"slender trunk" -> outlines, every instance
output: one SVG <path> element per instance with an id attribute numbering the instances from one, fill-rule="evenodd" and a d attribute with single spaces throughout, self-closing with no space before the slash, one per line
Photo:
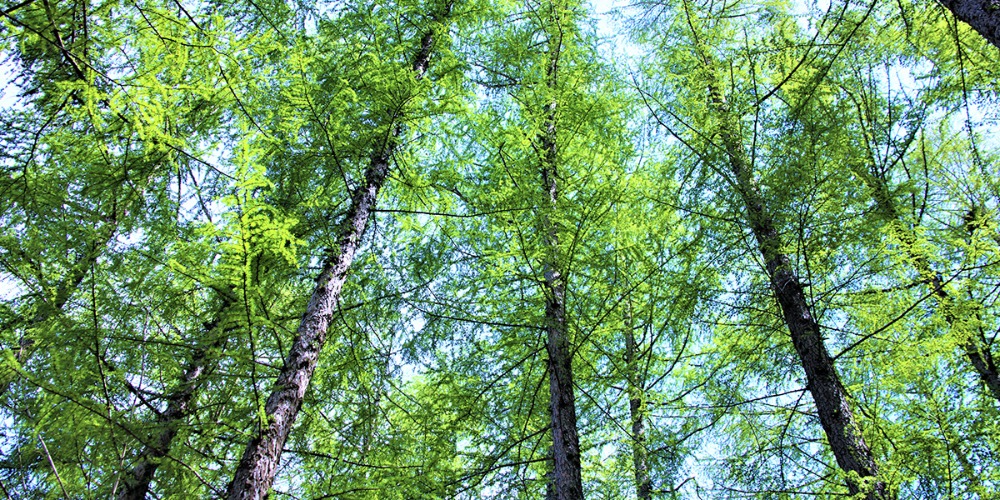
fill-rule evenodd
<path id="1" fill-rule="evenodd" d="M 808 388 L 815 402 L 821 423 L 838 464 L 844 471 L 856 473 L 861 478 L 877 477 L 878 469 L 871 451 L 863 438 L 860 426 L 853 415 L 848 395 L 823 341 L 819 325 L 812 315 L 802 287 L 792 268 L 789 258 L 781 251 L 783 244 L 760 194 L 751 176 L 741 141 L 735 133 L 736 126 L 718 89 L 710 89 L 717 112 L 723 114 L 723 126 L 722 137 L 739 192 L 744 202 L 752 230 L 765 263 L 775 297 L 780 305 L 796 351 L 807 376 Z M 892 497 L 883 481 L 876 481 L 868 498 L 888 498 Z M 856 481 L 847 481 L 852 495 L 861 491 Z"/>
<path id="2" fill-rule="evenodd" d="M 782 244 L 770 218 L 763 206 L 756 201 L 747 201 L 747 209 L 750 214 L 752 228 L 765 261 L 774 294 L 780 305 L 796 351 L 807 376 L 808 383 L 807 387 L 814 399 L 820 420 L 838 464 L 844 471 L 857 473 L 861 479 L 877 477 L 878 469 L 871 451 L 863 438 L 860 425 L 853 416 L 849 396 L 840 379 L 833 361 L 823 342 L 819 325 L 811 313 L 801 285 L 792 269 L 788 257 L 779 251 Z M 884 482 L 877 480 L 868 498 L 891 498 Z M 852 494 L 857 494 L 860 490 L 856 481 L 849 481 L 848 486 Z M 758 195 L 754 192 L 751 199 Z"/>
<path id="3" fill-rule="evenodd" d="M 931 265 L 929 257 L 918 245 L 917 236 L 903 221 L 884 181 L 856 166 L 853 171 L 863 180 L 870 190 L 882 217 L 889 223 L 899 240 L 915 270 L 937 300 L 945 320 L 952 329 L 970 323 L 959 317 L 954 304 L 954 299 Z M 982 381 L 996 400 L 1000 403 L 1000 376 L 995 361 L 981 330 L 977 328 L 975 333 L 958 332 L 961 347 Z"/>
<path id="4" fill-rule="evenodd" d="M 629 400 L 629 408 L 631 424 L 631 443 L 633 454 L 633 464 L 637 496 L 641 500 L 651 499 L 652 487 L 649 471 L 648 456 L 645 432 L 645 416 L 646 410 L 644 390 L 644 381 L 639 368 L 640 349 L 636 340 L 632 323 L 631 304 L 627 313 L 625 341 L 626 347 L 625 354 L 626 372 Z"/>
<path id="5" fill-rule="evenodd" d="M 560 271 L 555 266 L 547 266 L 544 284 L 546 299 L 545 311 L 550 397 L 550 410 L 553 445 L 553 478 L 555 485 L 555 498 L 559 500 L 574 500 L 583 498 L 581 468 L 581 461 L 575 409 L 575 399 L 572 370 L 572 349 L 569 343 L 565 304 L 565 283 Z"/>
<path id="6" fill-rule="evenodd" d="M 144 196 L 146 188 L 153 180 L 153 174 L 148 172 L 139 180 L 137 189 L 130 189 L 121 200 L 114 198 L 111 209 L 103 218 L 104 223 L 95 237 L 87 242 L 86 246 L 56 286 L 51 300 L 42 299 L 36 312 L 25 326 L 25 335 L 20 339 L 14 356 L 19 365 L 24 365 L 39 347 L 39 340 L 30 336 L 33 330 L 61 313 L 67 303 L 104 252 L 112 245 L 118 232 L 120 221 L 126 217 L 128 207 Z M 17 372 L 4 367 L 0 369 L 0 396 L 5 395 L 11 385 L 19 376 Z M 30 259 L 22 249 L 17 249 L 26 259 Z M 125 171 L 127 180 L 127 167 Z"/>
<path id="7" fill-rule="evenodd" d="M 191 409 L 190 405 L 199 381 L 206 368 L 206 351 L 198 349 L 194 352 L 186 367 L 177 390 L 169 396 L 167 409 L 157 417 L 157 426 L 162 428 L 153 442 L 145 445 L 139 456 L 138 462 L 132 470 L 130 479 L 118 495 L 118 500 L 141 500 L 146 498 L 150 484 L 162 459 L 168 455 L 172 442 L 178 431 L 179 427 L 187 418 Z"/>
<path id="8" fill-rule="evenodd" d="M 141 500 L 146 498 L 150 484 L 162 459 L 168 455 L 173 441 L 181 425 L 186 421 L 192 410 L 191 403 L 202 382 L 202 378 L 208 367 L 208 352 L 222 346 L 225 340 L 224 335 L 210 345 L 209 349 L 195 348 L 175 389 L 167 398 L 167 409 L 156 417 L 156 425 L 161 429 L 152 442 L 145 444 L 138 457 L 138 462 L 131 471 L 129 478 L 118 495 L 118 500 Z M 206 335 L 212 335 L 218 324 L 218 319 L 202 324 Z M 220 317 L 230 304 L 228 297 L 223 303 L 216 316 Z"/>
<path id="9" fill-rule="evenodd" d="M 43 299 L 35 314 L 27 323 L 25 330 L 25 335 L 20 338 L 14 357 L 19 365 L 25 364 L 38 347 L 38 340 L 30 336 L 33 330 L 59 314 L 83 281 L 89 271 L 112 241 L 117 231 L 117 217 L 105 228 L 105 233 L 91 241 L 83 254 L 75 261 L 67 274 L 56 286 L 55 293 L 50 300 Z M 0 374 L 1 379 L 0 386 L 0 396 L 4 395 L 12 384 L 19 376 L 15 370 L 4 368 Z"/>
<path id="10" fill-rule="evenodd" d="M 888 499 L 894 497 L 884 482 L 877 479 L 878 469 L 872 453 L 863 437 L 861 427 L 853 415 L 848 394 L 841 381 L 833 360 L 824 344 L 819 325 L 811 311 L 803 289 L 787 255 L 783 253 L 783 242 L 775 227 L 773 217 L 765 204 L 751 172 L 751 167 L 744 150 L 738 119 L 731 110 L 722 92 L 713 61 L 706 50 L 695 27 L 695 18 L 688 11 L 688 19 L 695 42 L 695 49 L 709 77 L 709 103 L 721 122 L 719 131 L 731 171 L 735 179 L 735 186 L 743 202 L 751 228 L 764 261 L 774 295 L 780 306 L 794 347 L 807 377 L 807 387 L 815 402 L 820 422 L 839 467 L 850 475 L 855 473 L 861 479 L 876 478 L 870 490 L 866 492 L 866 499 Z M 858 481 L 848 477 L 847 486 L 852 495 L 862 491 Z"/>
<path id="11" fill-rule="evenodd" d="M 956 18 L 966 23 L 993 45 L 1000 48 L 1000 0 L 939 0 L 941 4 L 950 10 Z"/>
<path id="12" fill-rule="evenodd" d="M 384 144 L 375 146 L 363 183 L 352 194 L 350 207 L 338 230 L 337 245 L 325 261 L 287 357 L 265 406 L 266 420 L 248 445 L 230 483 L 227 496 L 231 500 L 241 499 L 258 500 L 266 497 L 272 485 L 283 448 L 302 403 L 312 375 L 316 368 L 319 354 L 327 338 L 327 330 L 349 270 L 372 214 L 378 194 L 386 179 L 402 127 L 396 124 Z M 418 79 L 422 77 L 428 66 L 433 45 L 433 31 L 429 30 L 422 38 L 412 68 Z M 447 2 L 444 15 L 450 14 L 451 2 Z"/>
<path id="13" fill-rule="evenodd" d="M 365 230 L 378 194 L 389 170 L 389 160 L 395 144 L 391 141 L 382 151 L 374 155 L 367 170 L 365 183 L 355 191 L 347 216 L 339 231 L 337 252 L 329 257 L 324 264 L 290 350 L 265 406 L 266 419 L 255 438 L 250 441 L 236 470 L 228 491 L 228 499 L 260 499 L 265 497 L 270 489 L 284 445 L 304 398 L 309 382 L 316 367 L 320 351 L 326 340 L 328 327 L 351 264 Z"/>
<path id="14" fill-rule="evenodd" d="M 760 252 L 765 262 L 774 295 L 780 305 L 795 349 L 807 376 L 807 387 L 815 402 L 821 423 L 838 464 L 845 472 L 857 474 L 861 479 L 878 477 L 878 469 L 872 453 L 863 437 L 860 425 L 853 415 L 848 394 L 841 381 L 833 361 L 823 341 L 819 325 L 812 314 L 802 287 L 787 255 L 782 252 L 783 243 L 752 176 L 738 132 L 738 126 L 718 88 L 713 86 L 710 91 L 713 106 L 722 120 L 721 134 L 732 171 Z M 866 498 L 881 499 L 893 497 L 884 482 L 876 480 Z M 848 480 L 848 488 L 853 495 L 861 491 L 857 481 Z"/>
<path id="15" fill-rule="evenodd" d="M 566 285 L 559 243 L 559 227 L 553 219 L 558 208 L 558 160 L 557 125 L 557 91 L 559 60 L 563 41 L 555 35 L 549 35 L 546 74 L 546 84 L 552 99 L 545 107 L 545 119 L 539 141 L 542 156 L 541 174 L 546 206 L 541 209 L 541 228 L 548 254 L 544 267 L 545 322 L 550 394 L 550 415 L 551 419 L 554 493 L 557 500 L 577 500 L 583 497 L 580 450 L 576 416 L 572 369 L 572 350 L 566 318 Z M 557 28 L 561 20 L 557 5 L 549 5 L 553 10 L 550 20 Z"/>
<path id="16" fill-rule="evenodd" d="M 998 368 L 986 341 L 981 329 L 977 329 L 976 337 L 963 338 L 961 346 L 970 360 L 980 377 L 980 378 L 990 391 L 993 397 L 1000 403 L 1000 375 L 998 375 Z"/>

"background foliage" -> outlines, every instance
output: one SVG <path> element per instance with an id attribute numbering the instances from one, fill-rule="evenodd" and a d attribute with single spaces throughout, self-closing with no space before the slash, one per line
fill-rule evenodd
<path id="1" fill-rule="evenodd" d="M 555 254 L 565 276 L 585 493 L 592 499 L 641 495 L 636 469 L 645 460 L 650 494 L 657 498 L 836 497 L 848 491 L 821 428 L 719 139 L 720 113 L 710 104 L 708 86 L 718 79 L 780 234 L 885 480 L 904 498 L 994 498 L 1000 486 L 1000 396 L 984 383 L 972 355 L 991 358 L 1000 326 L 1000 202 L 997 50 L 935 2 L 639 1 L 621 6 L 560 3 L 562 23 L 551 23 L 552 2 L 455 1 L 452 25 L 433 24 L 434 0 L 286 2 L 34 0 L 3 7 L 0 41 L 6 83 L 0 116 L 0 485 L 7 498 L 104 498 L 116 495 L 166 427 L 176 432 L 157 464 L 150 495 L 159 498 L 221 496 L 248 439 L 265 416 L 263 407 L 327 252 L 336 251 L 336 230 L 371 158 L 373 138 L 401 134 L 389 178 L 343 292 L 317 371 L 282 457 L 273 496 L 296 498 L 539 498 L 545 495 L 550 453 L 544 317 L 547 263 Z M 549 102 L 558 102 L 559 202 L 550 206 L 541 188 L 539 143 Z M 426 78 L 404 70 L 422 33 L 432 27 L 440 38 Z M 545 46 L 556 35 L 563 43 L 557 85 L 547 82 Z M 166 417 L 183 388 L 190 388 L 190 408 L 179 420 Z M 546 223 L 559 229 L 558 249 L 547 248 Z M 716 67 L 707 67 L 696 51 L 705 49 Z"/>

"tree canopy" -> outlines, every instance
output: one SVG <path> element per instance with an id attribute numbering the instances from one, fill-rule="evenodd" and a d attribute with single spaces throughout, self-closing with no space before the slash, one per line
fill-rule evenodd
<path id="1" fill-rule="evenodd" d="M 479 0 L 204 1 L 24 0 L 0 8 L 0 275 L 0 490 L 5 498 L 550 498 L 995 498 L 1000 488 L 1000 112 L 1000 10 L 988 0 L 892 2 Z"/>

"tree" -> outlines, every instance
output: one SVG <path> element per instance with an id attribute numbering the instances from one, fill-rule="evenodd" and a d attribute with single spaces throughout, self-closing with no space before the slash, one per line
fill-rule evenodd
<path id="1" fill-rule="evenodd" d="M 774 225 L 773 217 L 758 190 L 737 129 L 736 123 L 719 85 L 710 81 L 708 89 L 712 107 L 720 116 L 720 134 L 737 190 L 746 207 L 747 217 L 763 258 L 777 300 L 780 305 L 794 345 L 808 379 L 807 386 L 814 399 L 825 433 L 841 468 L 849 473 L 855 473 L 862 482 L 878 476 L 878 469 L 871 451 L 865 442 L 851 409 L 850 398 L 840 379 L 838 372 L 822 338 L 820 327 L 809 307 L 800 280 L 792 268 L 790 259 L 780 250 L 784 245 Z M 891 498 L 884 482 L 878 481 L 871 486 L 870 498 Z M 699 54 L 708 71 L 715 73 L 714 65 L 695 36 Z M 862 491 L 859 480 L 850 478 L 847 483 L 853 495 Z"/>
<path id="2" fill-rule="evenodd" d="M 328 328 L 359 244 L 369 223 L 378 195 L 389 173 L 391 159 L 403 131 L 400 114 L 409 96 L 404 96 L 402 102 L 378 114 L 389 117 L 389 122 L 380 126 L 386 130 L 383 140 L 373 143 L 370 163 L 365 172 L 364 179 L 351 195 L 351 203 L 337 231 L 336 246 L 325 260 L 294 341 L 266 405 L 259 435 L 250 441 L 229 487 L 228 498 L 262 498 L 270 490 L 280 457 L 318 362 L 318 357 L 326 341 Z M 442 28 L 434 25 L 425 29 L 414 56 L 411 70 L 416 80 L 422 78 L 428 67 L 435 42 L 434 31 Z M 451 13 L 452 6 L 450 0 L 428 19 L 430 23 L 443 23 Z"/>
<path id="3" fill-rule="evenodd" d="M 223 349 L 225 337 L 216 331 L 220 326 L 220 318 L 224 316 L 227 310 L 234 306 L 234 295 L 224 295 L 215 319 L 202 325 L 201 335 L 194 335 L 205 340 L 211 339 L 209 345 L 195 345 L 181 375 L 166 397 L 167 403 L 166 409 L 157 415 L 155 428 L 160 427 L 160 431 L 150 442 L 145 444 L 131 472 L 131 478 L 126 478 L 118 496 L 119 500 L 140 500 L 146 498 L 161 460 L 169 456 L 170 450 L 179 430 L 191 415 L 196 394 L 200 390 L 207 371 L 211 370 L 216 361 L 209 358 L 209 353 Z"/>
<path id="4" fill-rule="evenodd" d="M 567 29 L 564 19 L 573 7 L 555 3 L 541 6 L 536 16 L 542 18 L 545 41 L 545 89 L 552 94 L 548 102 L 542 102 L 544 117 L 535 147 L 539 151 L 540 161 L 541 187 L 547 198 L 539 209 L 539 226 L 537 230 L 542 236 L 545 256 L 541 262 L 545 303 L 546 350 L 548 355 L 547 370 L 549 378 L 553 465 L 552 480 L 553 498 L 569 500 L 583 498 L 580 458 L 580 446 L 577 430 L 577 421 L 572 369 L 572 349 L 566 315 L 566 268 L 560 247 L 561 230 L 555 219 L 559 218 L 559 185 L 560 167 L 558 127 L 560 73 L 564 38 L 572 28 Z"/>
<path id="5" fill-rule="evenodd" d="M 0 365 L 0 490 L 12 498 L 168 497 L 417 498 L 989 497 L 1000 483 L 994 347 L 1000 325 L 997 155 L 995 49 L 943 9 L 919 10 L 916 3 L 639 2 L 608 14 L 582 1 L 351 0 L 347 2 L 39 2 L 2 7 L 3 72 L 14 75 L 0 98 Z"/>
<path id="6" fill-rule="evenodd" d="M 745 219 L 756 241 L 775 299 L 779 305 L 801 365 L 807 376 L 807 388 L 813 397 L 822 427 L 838 464 L 848 476 L 848 484 L 851 494 L 865 493 L 869 498 L 888 498 L 892 496 L 884 480 L 877 479 L 878 469 L 872 451 L 862 435 L 861 426 L 854 416 L 853 406 L 832 358 L 824 343 L 820 326 L 805 294 L 804 288 L 792 265 L 792 261 L 784 251 L 785 245 L 776 225 L 773 209 L 762 195 L 754 176 L 752 160 L 747 155 L 740 128 L 740 117 L 734 113 L 723 89 L 714 57 L 708 52 L 709 42 L 700 17 L 693 12 L 690 2 L 684 2 L 681 16 L 690 30 L 690 42 L 701 68 L 699 80 L 704 82 L 708 96 L 708 110 L 717 126 L 710 134 L 718 137 L 729 172 L 724 174 L 741 201 Z"/>
<path id="7" fill-rule="evenodd" d="M 1000 49 L 1000 15 L 998 7 L 995 2 L 984 0 L 946 0 L 941 3 L 959 19 L 966 23 L 993 45 Z"/>

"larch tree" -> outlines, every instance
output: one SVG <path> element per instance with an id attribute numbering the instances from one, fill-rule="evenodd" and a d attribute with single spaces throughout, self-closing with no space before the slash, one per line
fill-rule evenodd
<path id="1" fill-rule="evenodd" d="M 873 455 L 861 432 L 861 427 L 852 413 L 850 398 L 821 334 L 821 327 L 809 305 L 800 279 L 792 266 L 792 262 L 782 249 L 785 245 L 776 227 L 772 210 L 761 194 L 753 172 L 753 166 L 746 153 L 738 118 L 733 113 L 717 75 L 716 65 L 697 31 L 700 23 L 685 5 L 685 15 L 691 27 L 695 51 L 704 67 L 711 110 L 718 115 L 719 128 L 718 133 L 727 158 L 732 182 L 745 207 L 747 220 L 759 248 L 776 299 L 780 306 L 794 346 L 807 377 L 807 387 L 814 400 L 824 432 L 840 467 L 849 474 L 856 474 L 858 480 L 849 475 L 848 484 L 852 494 L 863 492 L 870 498 L 892 498 L 884 482 L 877 480 L 878 468 Z M 871 483 L 864 487 L 866 491 L 862 491 L 862 481 Z"/>
<path id="2" fill-rule="evenodd" d="M 888 498 L 892 496 L 883 480 L 876 479 L 879 471 L 872 452 L 861 432 L 861 427 L 854 414 L 853 405 L 823 338 L 820 326 L 805 294 L 804 288 L 791 260 L 784 250 L 785 244 L 776 225 L 773 206 L 763 197 L 753 170 L 754 166 L 746 148 L 740 123 L 741 117 L 733 110 L 719 76 L 718 64 L 709 50 L 708 34 L 699 15 L 688 2 L 684 2 L 682 15 L 690 30 L 691 44 L 704 74 L 699 78 L 705 82 L 711 112 L 718 128 L 713 134 L 717 136 L 727 165 L 727 179 L 743 204 L 747 223 L 751 230 L 762 258 L 776 300 L 780 307 L 794 347 L 807 377 L 807 388 L 813 397 L 822 427 L 838 464 L 848 475 L 848 485 L 852 494 L 863 492 L 871 498 Z"/>
<path id="3" fill-rule="evenodd" d="M 0 74 L 11 75 L 0 91 L 0 494 L 10 498 L 786 498 L 992 498 L 1000 483 L 996 340 L 1000 327 L 1000 201 L 995 14 L 990 2 L 945 2 L 934 10 L 918 2 L 667 1 L 595 2 L 564 0 L 354 0 L 335 2 L 27 1 L 0 6 Z"/>
<path id="4" fill-rule="evenodd" d="M 374 111 L 373 115 L 382 117 L 385 122 L 379 124 L 380 133 L 372 134 L 370 161 L 363 178 L 351 193 L 349 206 L 335 233 L 335 246 L 327 251 L 312 294 L 287 356 L 266 404 L 258 435 L 249 442 L 228 490 L 228 499 L 263 498 L 271 488 L 284 447 L 301 406 L 315 369 L 352 263 L 374 212 L 379 193 L 387 179 L 393 157 L 404 132 L 407 101 L 413 98 L 400 88 L 403 94 L 385 109 Z M 423 78 L 431 61 L 431 56 L 451 14 L 452 2 L 448 0 L 439 6 L 429 6 L 432 11 L 425 21 L 426 25 L 417 28 L 421 34 L 415 42 L 411 66 L 400 71 L 412 73 L 412 79 L 399 78 L 401 85 L 409 84 L 413 91 L 422 88 L 413 84 Z"/>
<path id="5" fill-rule="evenodd" d="M 1000 7 L 995 0 L 945 0 L 940 3 L 955 15 L 954 16 L 967 24 L 991 44 L 1000 49 Z"/>
<path id="6" fill-rule="evenodd" d="M 553 468 L 551 478 L 552 497 L 559 500 L 570 500 L 583 498 L 580 443 L 578 433 L 573 370 L 573 346 L 567 320 L 567 292 L 568 270 L 560 243 L 567 236 L 559 223 L 561 167 L 559 131 L 560 73 L 566 61 L 561 56 L 574 27 L 566 25 L 572 6 L 553 1 L 539 6 L 534 15 L 542 25 L 540 30 L 544 35 L 544 84 L 539 104 L 543 110 L 539 133 L 534 145 L 539 157 L 540 184 L 544 197 L 537 209 L 539 222 L 535 230 L 542 238 L 544 256 L 540 263 L 545 301 L 544 328 L 546 335 L 547 367 L 549 382 L 550 429 L 552 437 Z"/>

